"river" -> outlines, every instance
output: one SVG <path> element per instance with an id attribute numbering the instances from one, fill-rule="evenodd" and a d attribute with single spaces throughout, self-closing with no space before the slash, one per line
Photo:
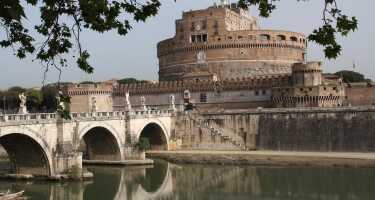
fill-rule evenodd
<path id="1" fill-rule="evenodd" d="M 179 165 L 157 160 L 153 166 L 146 167 L 142 166 L 132 167 L 87 167 L 88 170 L 94 173 L 94 180 L 85 182 L 55 182 L 33 181 L 10 181 L 0 180 L 0 191 L 15 191 L 25 190 L 29 199 L 42 200 L 109 200 L 113 199 L 120 200 L 164 199 L 183 200 L 238 200 L 246 199 L 263 200 L 356 200 L 373 200 L 375 196 L 375 170 L 362 168 L 312 168 L 290 167 L 284 168 L 270 167 L 233 166 L 199 165 Z"/>

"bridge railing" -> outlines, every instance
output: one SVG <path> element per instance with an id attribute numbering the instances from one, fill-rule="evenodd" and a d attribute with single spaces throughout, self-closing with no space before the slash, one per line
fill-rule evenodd
<path id="1" fill-rule="evenodd" d="M 145 110 L 143 111 L 136 110 L 132 111 L 125 111 L 103 112 L 98 112 L 70 113 L 71 120 L 88 119 L 99 119 L 126 118 L 131 116 L 138 117 L 145 117 L 153 115 L 156 116 L 162 116 L 169 115 L 175 111 L 171 110 Z M 27 114 L 10 114 L 0 115 L 0 123 L 11 122 L 13 123 L 29 121 L 50 121 L 57 120 L 60 116 L 56 113 L 29 113 Z"/>
<path id="2" fill-rule="evenodd" d="M 161 116 L 164 115 L 171 115 L 169 114 L 176 112 L 172 110 L 167 109 L 169 110 L 140 110 L 130 111 L 131 113 L 129 114 L 136 116 L 140 116 L 153 115 L 157 115 Z"/>
<path id="3" fill-rule="evenodd" d="M 19 121 L 36 120 L 54 120 L 57 118 L 57 114 L 55 113 L 31 113 L 29 114 L 12 114 L 0 115 L 0 122 L 15 121 Z"/>

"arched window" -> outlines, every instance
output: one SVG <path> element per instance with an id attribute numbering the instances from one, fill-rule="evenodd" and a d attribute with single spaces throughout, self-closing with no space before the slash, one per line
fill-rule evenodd
<path id="1" fill-rule="evenodd" d="M 265 41 L 270 40 L 270 35 L 264 34 L 262 34 L 259 36 L 260 40 Z"/>
<path id="2" fill-rule="evenodd" d="M 286 36 L 282 35 L 277 35 L 276 38 L 277 41 L 285 41 L 286 40 Z"/>
<path id="3" fill-rule="evenodd" d="M 297 37 L 293 36 L 289 38 L 291 39 L 290 40 L 294 42 L 297 42 L 298 41 Z"/>

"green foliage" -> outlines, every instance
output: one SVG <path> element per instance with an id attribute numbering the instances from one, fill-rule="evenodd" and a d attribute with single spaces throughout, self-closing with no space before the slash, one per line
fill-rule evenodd
<path id="1" fill-rule="evenodd" d="M 148 138 L 144 137 L 140 137 L 137 145 L 138 149 L 142 150 L 142 151 L 150 149 L 151 146 Z"/>
<path id="2" fill-rule="evenodd" d="M 347 83 L 360 82 L 369 82 L 372 80 L 368 79 L 365 79 L 365 76 L 362 74 L 357 72 L 345 70 L 343 70 L 335 73 L 335 75 L 337 75 L 343 78 L 343 81 Z"/>
<path id="3" fill-rule="evenodd" d="M 355 31 L 358 27 L 358 20 L 354 17 L 349 17 L 341 12 L 343 11 L 339 9 L 337 5 L 336 0 L 324 0 L 325 6 L 323 10 L 323 24 L 320 28 L 316 29 L 309 35 L 308 39 L 324 47 L 325 56 L 330 59 L 337 58 L 341 53 L 342 49 L 341 45 L 337 43 L 336 39 L 336 35 L 347 36 L 350 32 Z M 281 0 L 239 0 L 239 7 L 246 8 L 253 5 L 258 6 L 258 8 L 262 17 L 269 17 L 273 10 L 277 9 L 275 3 Z M 296 0 L 301 1 L 303 0 Z"/>
<path id="4" fill-rule="evenodd" d="M 46 66 L 46 72 L 50 66 L 59 69 L 67 66 L 67 61 L 63 56 L 72 50 L 72 48 L 77 48 L 77 66 L 82 70 L 88 73 L 93 73 L 93 68 L 89 63 L 90 53 L 82 47 L 80 39 L 80 33 L 85 29 L 92 30 L 101 33 L 108 31 L 115 30 L 120 35 L 126 35 L 131 28 L 130 21 L 144 21 L 151 16 L 156 15 L 161 4 L 158 0 L 82 0 L 75 1 L 69 0 L 25 0 L 22 2 L 19 0 L 0 0 L 0 25 L 6 38 L 0 41 L 0 46 L 6 48 L 14 48 L 16 57 L 23 58 L 28 54 L 35 54 L 35 59 L 40 61 Z M 45 39 L 41 42 L 36 42 L 34 36 L 31 36 L 28 29 L 24 27 L 24 22 L 28 19 L 23 8 L 27 6 L 40 11 L 40 24 L 36 24 L 33 29 Z"/>
<path id="5" fill-rule="evenodd" d="M 42 87 L 41 91 L 43 99 L 42 100 L 42 105 L 41 110 L 44 112 L 53 112 L 57 110 L 57 101 L 56 97 L 58 93 L 58 88 L 52 84 L 53 85 L 47 85 L 43 87 Z"/>
<path id="6" fill-rule="evenodd" d="M 140 83 L 144 83 L 148 81 L 144 80 L 140 80 L 133 78 L 125 78 L 123 79 L 122 79 L 116 81 L 120 84 L 127 84 Z"/>
<path id="7" fill-rule="evenodd" d="M 38 112 L 41 108 L 43 100 L 43 95 L 41 91 L 39 90 L 35 90 L 31 89 L 26 92 L 27 100 L 26 105 L 30 113 L 31 112 Z"/>

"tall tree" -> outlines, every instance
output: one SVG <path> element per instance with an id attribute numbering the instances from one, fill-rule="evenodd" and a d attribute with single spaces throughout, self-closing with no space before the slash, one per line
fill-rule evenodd
<path id="1" fill-rule="evenodd" d="M 41 91 L 39 90 L 29 89 L 31 90 L 27 90 L 26 94 L 27 98 L 26 105 L 27 107 L 29 112 L 39 112 L 41 109 L 43 101 L 43 95 Z"/>
<path id="2" fill-rule="evenodd" d="M 44 112 L 55 112 L 57 109 L 57 105 L 58 103 L 56 97 L 58 94 L 58 89 L 56 86 L 52 85 L 47 85 L 43 87 L 42 87 L 41 91 L 43 99 L 42 98 L 42 103 L 41 110 Z"/>

